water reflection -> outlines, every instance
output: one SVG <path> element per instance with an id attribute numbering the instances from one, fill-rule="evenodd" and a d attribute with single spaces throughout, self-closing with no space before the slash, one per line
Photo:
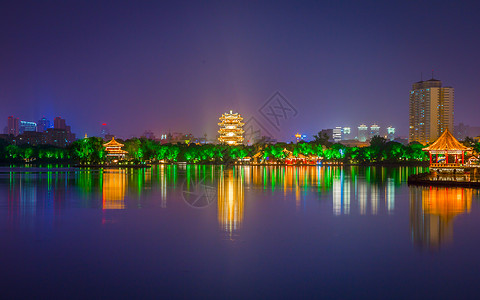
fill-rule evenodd
<path id="1" fill-rule="evenodd" d="M 410 226 L 413 242 L 417 247 L 433 250 L 438 249 L 441 245 L 449 243 L 453 241 L 453 228 L 454 218 L 458 215 L 470 213 L 472 200 L 473 190 L 465 188 L 416 187 L 412 187 L 410 190 Z"/>
<path id="2" fill-rule="evenodd" d="M 125 209 L 125 204 L 124 200 L 126 192 L 126 173 L 125 169 L 106 169 L 103 173 L 103 189 L 102 187 L 103 195 L 103 209 Z"/>
<path id="3" fill-rule="evenodd" d="M 220 174 L 220 177 L 218 183 L 218 221 L 223 230 L 224 230 L 231 235 L 241 226 L 243 220 L 244 210 L 244 180 L 245 176 L 243 167 L 235 170 L 230 169 L 226 170 Z"/>

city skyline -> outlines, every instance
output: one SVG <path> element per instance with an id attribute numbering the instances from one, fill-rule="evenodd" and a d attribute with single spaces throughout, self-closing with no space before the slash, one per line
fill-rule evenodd
<path id="1" fill-rule="evenodd" d="M 419 4 L 413 13 L 409 4 L 311 3 L 240 4 L 205 5 L 191 4 L 191 12 L 177 4 L 142 4 L 133 8 L 121 1 L 113 7 L 105 3 L 91 4 L 42 4 L 33 2 L 5 4 L 0 22 L 10 30 L 0 34 L 6 46 L 0 49 L 0 82 L 2 109 L 8 114 L 32 121 L 43 115 L 50 119 L 58 115 L 65 116 L 79 134 L 96 134 L 101 123 L 106 123 L 121 136 L 139 135 L 147 129 L 157 132 L 179 131 L 192 133 L 196 136 L 215 135 L 217 113 L 232 109 L 246 116 L 258 116 L 259 109 L 278 90 L 298 111 L 297 116 L 282 123 L 278 131 L 272 132 L 278 140 L 285 140 L 300 129 L 310 137 L 319 130 L 341 124 L 351 127 L 369 121 L 393 125 L 401 137 L 408 135 L 408 92 L 412 82 L 429 78 L 433 68 L 436 76 L 456 89 L 456 121 L 478 127 L 475 111 L 479 110 L 476 59 L 480 44 L 467 36 L 480 32 L 473 13 L 479 4 L 454 3 Z M 265 127 L 268 121 L 256 117 Z M 444 36 L 450 36 L 448 43 L 444 43 Z"/>

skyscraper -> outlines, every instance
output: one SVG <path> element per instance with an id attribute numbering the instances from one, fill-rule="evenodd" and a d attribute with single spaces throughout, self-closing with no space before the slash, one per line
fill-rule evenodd
<path id="1" fill-rule="evenodd" d="M 392 141 L 395 139 L 395 128 L 391 126 L 390 125 L 387 129 L 387 140 Z"/>
<path id="2" fill-rule="evenodd" d="M 335 143 L 337 143 L 341 141 L 342 139 L 342 127 L 335 127 L 333 130 L 333 139 Z"/>
<path id="3" fill-rule="evenodd" d="M 375 136 L 380 136 L 380 129 L 379 125 L 375 124 L 373 124 L 372 126 L 371 124 L 370 131 L 369 135 L 370 139 L 374 137 Z"/>
<path id="4" fill-rule="evenodd" d="M 9 116 L 7 122 L 7 134 L 10 134 L 15 136 L 19 135 L 20 124 L 19 119 L 12 116 Z"/>
<path id="5" fill-rule="evenodd" d="M 366 142 L 366 141 L 368 137 L 368 127 L 366 125 L 362 124 L 358 127 L 358 135 L 357 137 L 358 141 L 362 142 Z"/>
<path id="6" fill-rule="evenodd" d="M 61 118 L 62 117 L 56 117 L 54 120 L 54 128 L 56 129 L 60 129 L 64 130 L 68 129 L 66 127 L 66 120 Z"/>
<path id="7" fill-rule="evenodd" d="M 44 117 L 37 122 L 37 131 L 40 132 L 45 132 L 49 127 L 50 129 L 50 121 Z"/>
<path id="8" fill-rule="evenodd" d="M 351 128 L 349 127 L 343 127 L 342 130 L 342 140 L 348 140 L 352 139 L 351 132 Z"/>
<path id="9" fill-rule="evenodd" d="M 433 78 L 426 81 L 421 81 L 414 83 L 410 93 L 409 116 L 409 142 L 416 141 L 425 144 L 434 141 L 447 129 L 453 133 L 454 109 L 454 88 L 450 87 L 442 87 L 442 82 Z"/>

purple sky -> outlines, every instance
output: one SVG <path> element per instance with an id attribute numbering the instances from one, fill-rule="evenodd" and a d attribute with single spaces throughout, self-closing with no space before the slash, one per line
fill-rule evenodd
<path id="1" fill-rule="evenodd" d="M 478 126 L 479 100 L 480 24 L 477 13 L 480 7 L 478 3 L 436 1 L 432 2 L 401 1 L 396 4 L 390 1 L 329 1 L 323 4 L 273 1 L 258 3 L 220 1 L 207 4 L 189 2 L 170 4 L 113 1 L 14 1 L 0 5 L 0 120 L 6 124 L 7 115 L 14 115 L 24 120 L 36 121 L 42 117 L 63 116 L 78 136 L 99 134 L 101 122 L 107 123 L 112 132 L 120 136 L 140 135 L 147 128 L 159 135 L 167 130 L 214 136 L 220 114 L 231 109 L 239 112 L 246 118 L 253 116 L 279 139 L 287 139 L 298 131 L 311 135 L 322 129 L 337 126 L 357 126 L 362 123 L 396 127 L 399 135 L 406 135 L 408 130 L 408 93 L 412 83 L 419 80 L 421 71 L 428 80 L 433 68 L 436 77 L 455 89 L 455 121 Z M 273 130 L 258 111 L 275 91 L 280 91 L 298 111 L 297 116 L 282 121 L 278 131 Z"/>

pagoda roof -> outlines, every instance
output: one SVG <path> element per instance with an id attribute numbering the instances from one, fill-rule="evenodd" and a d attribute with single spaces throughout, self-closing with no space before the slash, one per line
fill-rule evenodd
<path id="1" fill-rule="evenodd" d="M 427 151 L 469 151 L 473 149 L 465 146 L 461 143 L 452 135 L 448 129 L 446 129 L 443 133 L 434 143 L 429 146 L 422 149 L 422 150 Z"/>
<path id="2" fill-rule="evenodd" d="M 122 147 L 125 145 L 118 142 L 114 139 L 114 137 L 111 138 L 113 139 L 108 142 L 102 145 L 105 147 Z"/>

